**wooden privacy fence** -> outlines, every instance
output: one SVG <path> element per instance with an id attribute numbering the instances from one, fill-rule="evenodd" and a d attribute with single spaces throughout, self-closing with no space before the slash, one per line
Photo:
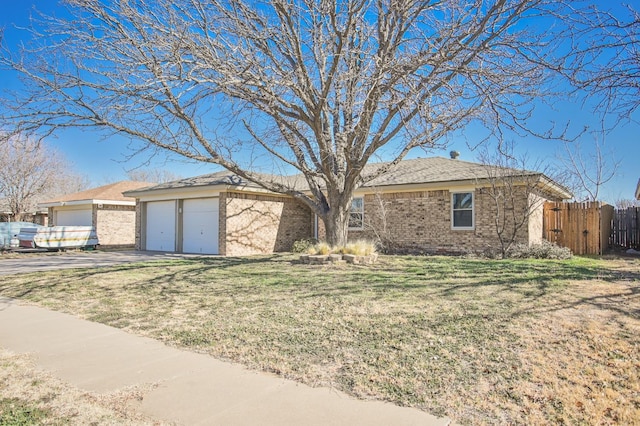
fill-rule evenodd
<path id="1" fill-rule="evenodd" d="M 608 248 L 611 231 L 611 224 L 614 213 L 614 207 L 601 202 L 568 203 L 564 202 L 546 202 L 543 209 L 543 235 L 545 239 L 558 245 L 569 248 L 576 255 L 589 254 L 602 254 Z"/>
<path id="2" fill-rule="evenodd" d="M 632 248 L 640 249 L 640 207 L 630 207 L 625 209 L 617 209 L 614 214 L 612 226 L 611 241 L 611 247 Z"/>

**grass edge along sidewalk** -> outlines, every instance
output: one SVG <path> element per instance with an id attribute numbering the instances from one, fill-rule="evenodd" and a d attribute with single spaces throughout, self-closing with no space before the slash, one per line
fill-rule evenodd
<path id="1" fill-rule="evenodd" d="M 464 423 L 592 422 L 631 423 L 639 418 L 638 397 L 638 322 L 638 261 L 576 258 L 568 261 L 493 260 L 440 257 L 383 256 L 375 266 L 312 267 L 296 264 L 292 256 L 274 255 L 243 258 L 216 258 L 167 261 L 92 270 L 63 271 L 20 277 L 8 277 L 0 286 L 0 294 L 37 303 L 220 358 L 237 361 L 253 369 L 269 371 L 315 386 L 331 386 L 361 398 L 375 398 L 422 409 Z"/>

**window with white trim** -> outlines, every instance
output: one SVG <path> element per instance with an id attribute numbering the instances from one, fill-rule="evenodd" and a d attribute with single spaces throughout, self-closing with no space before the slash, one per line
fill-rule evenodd
<path id="1" fill-rule="evenodd" d="M 362 229 L 364 224 L 364 197 L 353 198 L 350 210 L 349 217 L 348 227 L 351 229 Z"/>
<path id="2" fill-rule="evenodd" d="M 457 193 L 452 193 L 452 229 L 465 230 L 474 229 L 474 197 L 473 192 L 459 192 Z"/>

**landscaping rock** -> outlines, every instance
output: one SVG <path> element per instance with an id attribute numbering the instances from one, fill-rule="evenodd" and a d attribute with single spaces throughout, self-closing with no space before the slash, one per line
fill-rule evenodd
<path id="1" fill-rule="evenodd" d="M 378 257 L 377 253 L 365 256 L 359 255 L 347 254 L 343 255 L 343 259 L 348 263 L 357 264 L 372 264 L 376 262 Z"/>
<path id="2" fill-rule="evenodd" d="M 313 265 L 322 265 L 332 263 L 337 263 L 346 261 L 347 263 L 356 264 L 372 264 L 376 262 L 378 256 L 377 253 L 366 256 L 347 254 L 340 254 L 318 255 L 301 254 L 299 258 L 300 262 Z"/>
<path id="3" fill-rule="evenodd" d="M 327 264 L 329 261 L 329 255 L 309 255 L 309 264 Z"/>

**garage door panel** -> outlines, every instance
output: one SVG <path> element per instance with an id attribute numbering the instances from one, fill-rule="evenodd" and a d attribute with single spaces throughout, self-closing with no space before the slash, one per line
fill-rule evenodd
<path id="1" fill-rule="evenodd" d="M 56 212 L 56 216 L 55 221 L 56 226 L 93 226 L 92 213 L 92 209 L 81 209 L 79 210 L 61 210 Z"/>
<path id="2" fill-rule="evenodd" d="M 185 200 L 183 204 L 183 252 L 187 253 L 208 254 L 218 254 L 218 231 L 219 203 L 217 198 L 207 198 L 205 199 L 197 199 Z"/>
<path id="3" fill-rule="evenodd" d="M 175 251 L 176 221 L 175 201 L 169 201 L 147 202 L 146 223 L 146 250 L 155 251 L 164 251 L 171 252 Z"/>

